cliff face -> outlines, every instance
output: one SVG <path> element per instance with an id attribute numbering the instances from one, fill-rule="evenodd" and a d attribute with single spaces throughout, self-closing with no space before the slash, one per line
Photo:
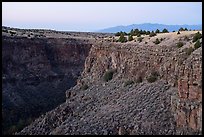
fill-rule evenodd
<path id="1" fill-rule="evenodd" d="M 82 75 L 77 81 L 77 85 L 66 91 L 66 103 L 62 104 L 55 109 L 38 118 L 30 125 L 17 134 L 104 134 L 138 134 L 136 135 L 152 134 L 202 134 L 202 84 L 202 67 L 201 63 L 202 59 L 202 47 L 190 52 L 189 49 L 195 45 L 191 42 L 194 32 L 188 32 L 185 34 L 177 35 L 172 33 L 166 34 L 161 34 L 155 37 L 145 37 L 142 42 L 129 42 L 124 44 L 104 41 L 98 42 L 93 45 L 85 62 L 85 66 Z M 105 82 L 104 77 L 111 71 L 113 74 L 109 81 Z M 159 45 L 153 44 L 156 38 L 164 38 Z M 175 45 L 179 42 L 183 42 L 184 46 L 179 48 Z M 186 36 L 190 40 L 185 40 Z"/>
<path id="2" fill-rule="evenodd" d="M 178 90 L 177 94 L 176 96 L 172 96 L 172 107 L 175 113 L 175 115 L 177 123 L 177 127 L 181 128 L 185 131 L 190 128 L 191 130 L 198 131 L 202 131 L 202 55 L 202 51 L 203 50 L 199 49 L 197 51 L 193 52 L 193 53 L 189 58 L 185 60 L 179 69 Z"/>
<path id="3" fill-rule="evenodd" d="M 121 46 L 120 44 L 107 43 L 103 45 L 94 45 L 90 51 L 90 53 L 86 60 L 85 65 L 85 69 L 82 75 L 83 77 L 82 79 L 78 80 L 78 84 L 81 85 L 89 83 L 100 80 L 103 76 L 106 71 L 111 70 L 115 71 L 114 78 L 119 79 L 124 78 L 136 81 L 140 76 L 144 81 L 152 74 L 150 73 L 156 72 L 159 74 L 159 78 L 165 81 L 172 86 L 176 88 L 176 91 L 172 92 L 171 99 L 171 108 L 173 113 L 176 120 L 176 125 L 178 129 L 178 134 L 182 134 L 190 132 L 202 132 L 202 48 L 197 49 L 190 54 L 190 55 L 186 53 L 187 49 L 193 45 L 188 42 L 183 41 L 185 44 L 184 48 L 178 49 L 175 44 L 169 45 L 159 45 L 155 46 L 147 45 L 131 45 L 125 44 Z M 176 44 L 178 39 L 174 39 Z"/>
<path id="4" fill-rule="evenodd" d="M 54 108 L 65 101 L 65 91 L 76 84 L 77 77 L 79 76 L 82 71 L 84 67 L 85 58 L 86 58 L 92 45 L 90 41 L 86 39 L 85 40 L 81 39 L 65 38 L 32 38 L 18 37 L 2 36 L 2 77 L 3 81 L 2 86 L 2 104 L 3 126 L 3 132 L 12 132 L 13 129 L 7 130 L 13 125 L 19 125 L 19 121 L 20 122 L 25 124 L 31 122 L 31 120 L 37 117 L 41 114 Z"/>

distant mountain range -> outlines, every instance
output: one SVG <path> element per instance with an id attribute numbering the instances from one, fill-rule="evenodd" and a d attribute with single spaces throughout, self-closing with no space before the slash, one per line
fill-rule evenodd
<path id="1" fill-rule="evenodd" d="M 124 26 L 118 26 L 107 28 L 101 30 L 95 31 L 98 32 L 115 33 L 121 31 L 130 32 L 132 28 L 133 29 L 140 29 L 148 31 L 153 31 L 151 30 L 156 31 L 154 30 L 159 29 L 161 32 L 165 27 L 168 31 L 172 32 L 173 31 L 178 31 L 181 27 L 193 30 L 195 29 L 196 30 L 202 30 L 202 25 L 185 25 L 187 24 L 181 25 L 170 25 L 160 24 L 154 23 L 156 24 L 149 23 L 146 23 L 142 24 L 135 24 Z"/>

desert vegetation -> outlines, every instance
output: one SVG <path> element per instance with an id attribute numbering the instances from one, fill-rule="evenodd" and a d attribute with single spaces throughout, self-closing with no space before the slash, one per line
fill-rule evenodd
<path id="1" fill-rule="evenodd" d="M 153 30 L 149 35 L 149 37 L 153 37 L 157 35 L 156 34 Z"/>
<path id="2" fill-rule="evenodd" d="M 153 42 L 156 44 L 159 44 L 160 42 L 158 38 L 155 38 L 157 39 Z"/>
<path id="3" fill-rule="evenodd" d="M 183 42 L 179 42 L 176 44 L 178 48 L 180 48 L 184 45 Z"/>
<path id="4" fill-rule="evenodd" d="M 200 39 L 199 41 L 198 39 L 194 45 L 194 49 L 199 49 L 197 48 L 201 47 Z"/>
<path id="5" fill-rule="evenodd" d="M 136 81 L 136 83 L 141 83 L 143 80 L 141 76 L 139 76 Z"/>
<path id="6" fill-rule="evenodd" d="M 194 50 L 194 48 L 192 47 L 188 47 L 190 48 L 186 48 L 185 51 L 187 55 L 191 55 L 191 54 Z"/>
<path id="7" fill-rule="evenodd" d="M 119 42 L 123 43 L 126 42 L 127 42 L 127 38 L 125 37 L 123 33 L 121 33 L 119 38 L 118 41 Z"/>
<path id="8" fill-rule="evenodd" d="M 158 29 L 154 30 L 156 31 L 151 31 L 150 33 L 150 31 L 135 29 L 131 29 L 131 31 L 127 33 L 122 31 L 115 33 L 115 36 L 119 36 L 119 40 L 118 38 L 117 42 L 125 43 L 125 42 L 134 40 L 133 36 L 141 37 L 141 35 L 149 35 L 149 37 L 153 37 L 160 33 L 169 33 L 169 31 L 165 28 L 161 31 Z M 140 42 L 141 42 L 141 39 L 137 40 Z M 127 37 L 127 38 L 125 37 L 126 35 Z"/>
<path id="9" fill-rule="evenodd" d="M 198 39 L 202 38 L 202 34 L 199 32 L 197 32 L 194 36 L 192 42 L 196 42 Z"/>
<path id="10" fill-rule="evenodd" d="M 115 71 L 113 70 L 110 70 L 106 71 L 103 78 L 105 82 L 106 81 L 107 82 L 113 78 L 113 75 Z"/>
<path id="11" fill-rule="evenodd" d="M 129 80 L 124 83 L 124 87 L 126 87 L 126 86 L 134 84 L 134 81 L 133 80 Z"/>
<path id="12" fill-rule="evenodd" d="M 147 78 L 147 81 L 151 83 L 156 81 L 158 79 L 159 73 L 157 71 L 153 71 Z"/>
<path id="13" fill-rule="evenodd" d="M 90 87 L 86 84 L 83 84 L 81 87 L 82 90 L 86 90 Z"/>
<path id="14" fill-rule="evenodd" d="M 162 33 L 168 33 L 169 32 L 165 27 L 162 31 Z"/>
<path id="15" fill-rule="evenodd" d="M 142 42 L 143 38 L 144 37 L 138 37 L 137 41 L 138 40 L 140 42 Z"/>

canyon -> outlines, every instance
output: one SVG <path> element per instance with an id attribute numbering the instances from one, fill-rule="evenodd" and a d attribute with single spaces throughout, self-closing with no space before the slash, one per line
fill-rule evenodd
<path id="1" fill-rule="evenodd" d="M 84 34 L 77 37 L 77 34 L 61 34 L 61 35 L 50 30 L 45 31 L 39 30 L 27 30 L 2 27 L 2 104 L 3 126 L 3 132 L 6 134 L 16 131 L 17 126 L 21 128 L 42 114 L 54 108 L 65 101 L 65 91 L 76 84 L 76 81 L 83 69 L 85 60 L 93 42 L 94 42 L 94 38 L 85 38 L 90 34 Z M 77 38 L 73 38 L 75 35 Z"/>
<path id="2" fill-rule="evenodd" d="M 2 37 L 3 43 L 2 50 L 3 56 L 3 86 L 2 90 L 3 100 L 3 114 L 9 114 L 8 108 L 18 108 L 17 114 L 27 110 L 31 113 L 37 110 L 35 118 L 29 125 L 14 134 L 27 135 L 79 135 L 84 134 L 121 135 L 125 134 L 132 135 L 150 135 L 198 134 L 202 134 L 202 46 L 194 50 L 189 53 L 189 49 L 193 48 L 195 43 L 191 41 L 197 31 L 190 31 L 182 32 L 179 35 L 175 32 L 160 34 L 154 37 L 144 36 L 142 42 L 136 40 L 124 43 L 114 42 L 113 34 L 95 34 L 77 33 L 63 34 L 62 32 L 44 31 L 44 38 L 31 38 L 19 36 L 8 36 L 8 32 Z M 164 39 L 158 44 L 153 43 L 157 39 Z M 103 80 L 106 74 L 112 77 L 107 80 Z M 177 45 L 180 41 L 184 45 L 178 49 Z M 2 120 L 6 119 L 6 115 Z"/>

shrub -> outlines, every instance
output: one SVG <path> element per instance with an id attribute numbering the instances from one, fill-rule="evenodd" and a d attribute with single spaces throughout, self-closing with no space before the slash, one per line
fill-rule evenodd
<path id="1" fill-rule="evenodd" d="M 141 76 L 139 76 L 136 81 L 136 83 L 141 83 L 143 81 Z"/>
<path id="2" fill-rule="evenodd" d="M 155 71 L 151 73 L 151 74 L 147 79 L 147 81 L 151 83 L 156 81 L 159 75 L 159 73 Z"/>
<path id="3" fill-rule="evenodd" d="M 127 35 L 127 33 L 125 32 L 121 32 L 125 35 Z"/>
<path id="4" fill-rule="evenodd" d="M 155 34 L 153 31 L 148 35 L 151 37 L 156 36 L 156 32 Z"/>
<path id="5" fill-rule="evenodd" d="M 186 36 L 185 35 L 184 40 L 189 41 L 190 39 Z"/>
<path id="6" fill-rule="evenodd" d="M 36 34 L 33 36 L 36 38 L 39 36 Z"/>
<path id="7" fill-rule="evenodd" d="M 147 79 L 147 81 L 151 83 L 156 81 L 157 79 L 157 77 L 150 75 Z"/>
<path id="8" fill-rule="evenodd" d="M 177 35 L 181 33 L 179 32 L 178 30 Z"/>
<path id="9" fill-rule="evenodd" d="M 128 38 L 128 41 L 132 41 L 133 39 L 132 35 L 131 34 Z"/>
<path id="10" fill-rule="evenodd" d="M 126 35 L 128 34 L 125 32 L 120 31 L 120 32 L 115 33 L 115 36 L 120 36 L 121 34 Z"/>
<path id="11" fill-rule="evenodd" d="M 186 28 L 183 30 L 188 31 L 188 29 Z"/>
<path id="12" fill-rule="evenodd" d="M 161 38 L 160 41 L 163 41 L 163 38 Z"/>
<path id="13" fill-rule="evenodd" d="M 125 36 L 123 35 L 125 34 L 121 34 L 118 40 L 118 41 L 122 43 L 127 42 L 127 40 Z"/>
<path id="14" fill-rule="evenodd" d="M 186 49 L 186 54 L 189 55 L 195 50 L 191 47 Z"/>
<path id="15" fill-rule="evenodd" d="M 8 30 L 4 29 L 2 29 L 3 32 L 8 33 Z"/>
<path id="16" fill-rule="evenodd" d="M 169 32 L 166 28 L 162 30 L 162 33 L 168 33 Z"/>
<path id="17" fill-rule="evenodd" d="M 129 34 L 131 35 L 134 35 L 134 30 L 132 28 Z"/>
<path id="18" fill-rule="evenodd" d="M 17 33 L 13 31 L 10 31 L 10 35 L 13 36 Z"/>
<path id="19" fill-rule="evenodd" d="M 160 30 L 158 29 L 154 32 L 156 33 L 160 33 Z"/>
<path id="20" fill-rule="evenodd" d="M 157 39 L 153 42 L 156 44 L 159 44 L 160 42 L 158 38 L 155 38 Z"/>
<path id="21" fill-rule="evenodd" d="M 85 90 L 89 88 L 87 84 L 83 85 L 81 87 L 82 90 Z"/>
<path id="22" fill-rule="evenodd" d="M 193 40 L 193 42 L 195 42 L 199 39 L 202 38 L 202 34 L 199 32 L 198 32 L 194 35 Z"/>
<path id="23" fill-rule="evenodd" d="M 148 42 L 145 42 L 146 45 Z"/>
<path id="24" fill-rule="evenodd" d="M 134 84 L 134 82 L 135 81 L 129 80 L 124 83 L 124 87 L 128 86 L 129 85 Z"/>
<path id="25" fill-rule="evenodd" d="M 146 33 L 145 29 L 144 32 L 143 30 L 141 34 L 146 34 Z"/>
<path id="26" fill-rule="evenodd" d="M 137 37 L 140 37 L 142 35 L 139 33 L 138 32 Z"/>
<path id="27" fill-rule="evenodd" d="M 135 36 L 139 33 L 139 29 L 135 29 L 133 32 L 134 36 Z"/>
<path id="28" fill-rule="evenodd" d="M 120 32 L 118 32 L 114 35 L 116 36 L 120 36 Z"/>
<path id="29" fill-rule="evenodd" d="M 183 46 L 183 42 L 179 42 L 176 44 L 178 48 L 181 48 Z"/>
<path id="30" fill-rule="evenodd" d="M 150 33 L 150 31 L 148 31 L 147 30 L 146 35 L 149 35 Z"/>
<path id="31" fill-rule="evenodd" d="M 10 31 L 11 36 L 13 33 L 13 35 L 17 33 L 14 31 Z"/>
<path id="32" fill-rule="evenodd" d="M 113 77 L 114 71 L 112 70 L 110 70 L 106 72 L 105 73 L 103 78 L 105 82 L 106 80 L 106 82 L 112 79 Z"/>
<path id="33" fill-rule="evenodd" d="M 176 30 L 172 31 L 172 32 L 176 32 L 174 31 Z"/>
<path id="34" fill-rule="evenodd" d="M 140 42 L 142 42 L 143 37 L 139 37 L 137 40 Z"/>
<path id="35" fill-rule="evenodd" d="M 184 29 L 182 27 L 178 30 L 180 31 L 184 31 Z"/>
<path id="36" fill-rule="evenodd" d="M 157 71 L 153 71 L 151 74 L 151 75 L 156 76 L 157 76 L 158 78 L 159 74 Z"/>
<path id="37" fill-rule="evenodd" d="M 200 39 L 199 41 L 198 39 L 194 45 L 194 49 L 199 49 L 197 48 L 201 47 Z"/>

